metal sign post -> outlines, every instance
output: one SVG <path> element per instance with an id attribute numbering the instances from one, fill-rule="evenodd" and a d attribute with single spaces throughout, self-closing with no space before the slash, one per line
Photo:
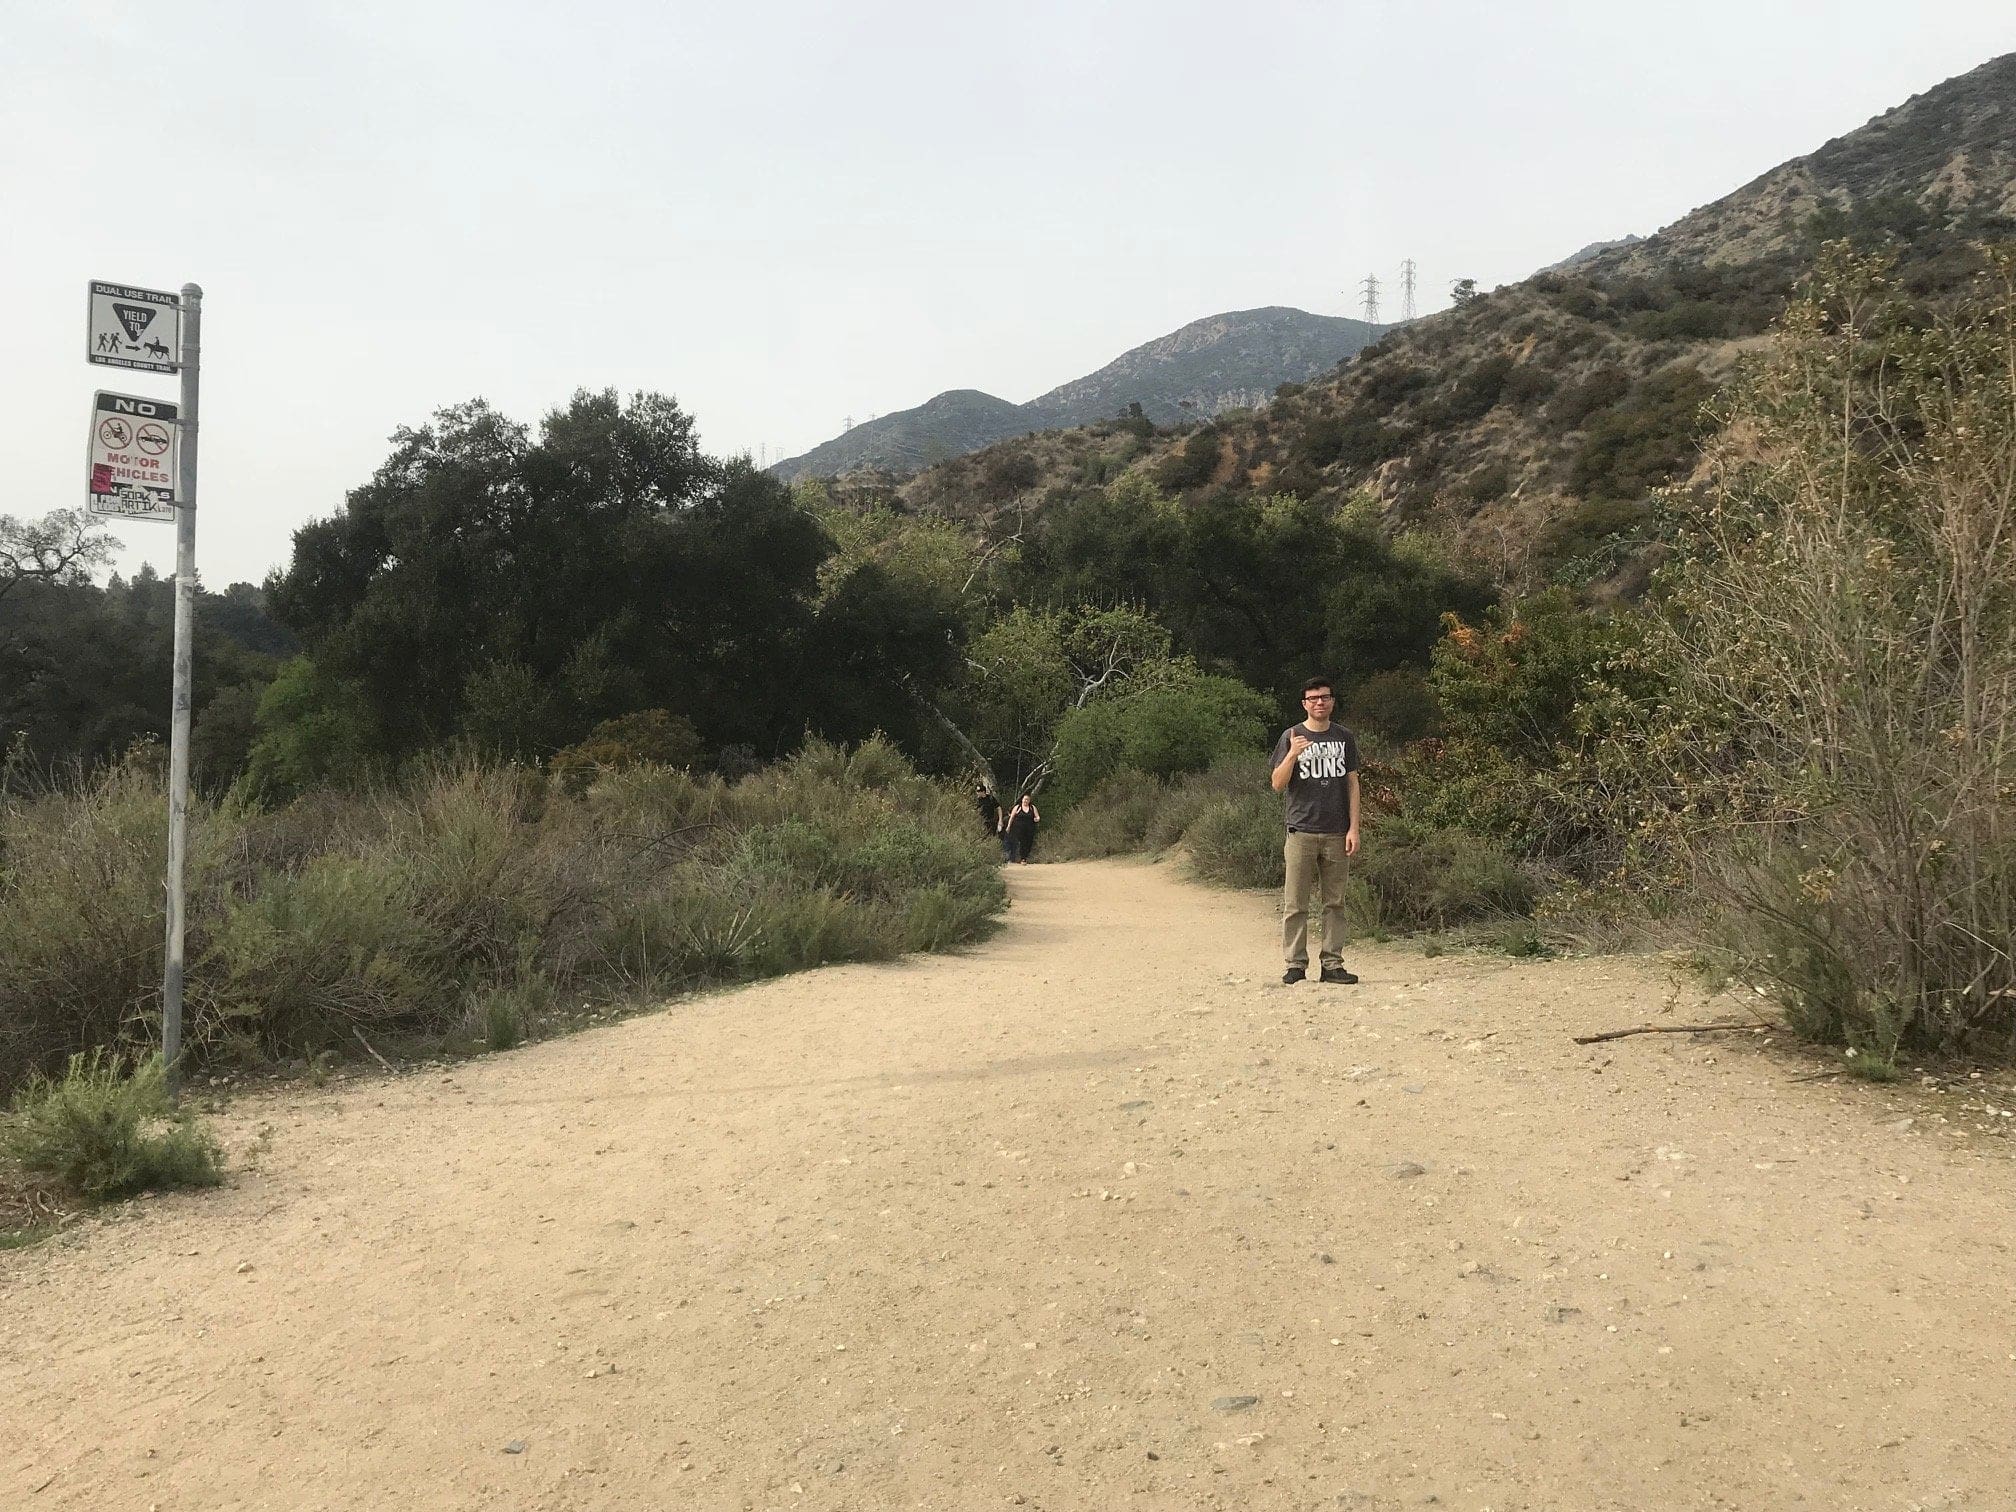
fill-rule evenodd
<path id="1" fill-rule="evenodd" d="M 169 1088 L 178 1088 L 182 1036 L 194 608 L 201 288 L 190 282 L 177 294 L 93 280 L 88 286 L 87 361 L 97 365 L 180 374 L 180 403 L 99 391 L 94 400 L 88 468 L 88 504 L 93 514 L 175 522 L 177 532 L 169 785 L 169 817 L 162 1048 Z"/>
<path id="2" fill-rule="evenodd" d="M 179 1085 L 184 974 L 185 905 L 191 718 L 193 613 L 196 581 L 195 552 L 200 365 L 201 287 L 189 282 L 181 288 L 179 463 L 169 795 L 166 955 L 163 988 L 163 1055 L 171 1088 Z"/>

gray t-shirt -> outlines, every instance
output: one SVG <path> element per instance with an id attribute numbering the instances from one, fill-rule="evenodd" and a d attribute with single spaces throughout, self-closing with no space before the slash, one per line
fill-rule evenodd
<path id="1" fill-rule="evenodd" d="M 1352 819 L 1347 774 L 1359 770 L 1359 756 L 1354 733 L 1335 723 L 1318 732 L 1299 724 L 1282 733 L 1276 744 L 1271 765 L 1277 768 L 1288 752 L 1290 735 L 1299 729 L 1311 742 L 1301 753 L 1286 789 L 1286 825 L 1290 831 L 1342 835 L 1350 829 Z"/>

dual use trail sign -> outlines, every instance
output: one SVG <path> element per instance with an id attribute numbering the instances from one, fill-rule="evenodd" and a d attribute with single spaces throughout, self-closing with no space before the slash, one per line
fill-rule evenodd
<path id="1" fill-rule="evenodd" d="M 88 361 L 102 365 L 161 372 L 178 370 L 182 307 L 178 294 L 93 280 L 89 283 Z"/>

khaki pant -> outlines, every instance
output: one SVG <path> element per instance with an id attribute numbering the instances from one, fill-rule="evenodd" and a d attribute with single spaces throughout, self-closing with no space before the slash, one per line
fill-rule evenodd
<path id="1" fill-rule="evenodd" d="M 1305 968 L 1309 965 L 1308 938 L 1309 902 L 1312 889 L 1319 887 L 1322 913 L 1320 964 L 1324 967 L 1340 966 L 1346 937 L 1345 895 L 1348 866 L 1344 835 L 1291 832 L 1286 835 L 1282 939 L 1286 965 Z"/>

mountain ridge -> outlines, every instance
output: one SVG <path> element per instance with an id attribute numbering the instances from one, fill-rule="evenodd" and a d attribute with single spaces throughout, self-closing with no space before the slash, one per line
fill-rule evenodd
<path id="1" fill-rule="evenodd" d="M 1333 368 L 1394 327 L 1311 313 L 1286 306 L 1267 306 L 1206 316 L 1130 349 L 1095 371 L 1067 381 L 1020 405 L 976 389 L 946 390 L 917 406 L 877 417 L 801 454 L 775 463 L 768 470 L 787 481 L 834 476 L 865 469 L 901 475 L 1017 435 L 1074 427 L 1116 417 L 1138 404 L 1140 417 L 1157 424 L 1175 424 L 1265 402 L 1282 383 L 1305 382 Z"/>
<path id="2" fill-rule="evenodd" d="M 1243 416 L 1141 436 L 1104 425 L 1009 441 L 925 470 L 893 491 L 898 506 L 984 520 L 1004 514 L 1040 532 L 1044 511 L 1132 473 L 1181 498 L 1221 490 L 1292 493 L 1336 506 L 1367 498 L 1394 530 L 1425 531 L 1505 583 L 1577 582 L 1628 594 L 1640 586 L 1658 547 L 1653 492 L 1691 476 L 1707 429 L 1702 407 L 1768 333 L 1825 244 L 1838 241 L 1892 256 L 1901 294 L 1930 305 L 1963 287 L 1984 268 L 1984 241 L 2016 242 L 2016 53 L 1939 84 L 1639 240 L 1617 244 L 1385 333 L 1348 364 Z"/>

